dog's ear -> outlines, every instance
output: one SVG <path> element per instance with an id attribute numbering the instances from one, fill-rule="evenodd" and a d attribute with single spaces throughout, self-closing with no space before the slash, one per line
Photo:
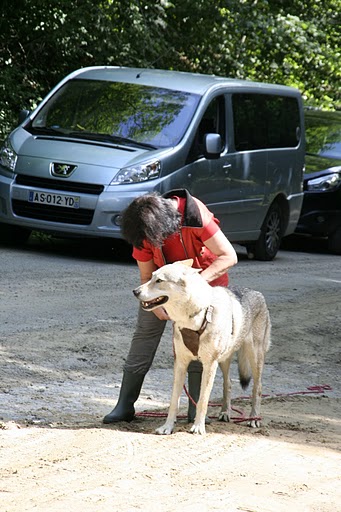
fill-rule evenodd
<path id="1" fill-rule="evenodd" d="M 193 259 L 185 259 L 187 260 L 182 260 L 178 262 L 180 263 L 187 266 L 192 267 L 193 263 Z"/>

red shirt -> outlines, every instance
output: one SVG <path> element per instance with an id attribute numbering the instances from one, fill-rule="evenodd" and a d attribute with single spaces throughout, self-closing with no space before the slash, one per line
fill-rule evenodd
<path id="1" fill-rule="evenodd" d="M 158 268 L 166 264 L 190 258 L 193 258 L 193 267 L 204 269 L 208 267 L 217 257 L 203 243 L 213 236 L 219 229 L 219 222 L 203 203 L 189 194 L 188 190 L 177 190 L 169 192 L 162 197 L 167 197 L 176 198 L 178 202 L 178 209 L 182 214 L 182 223 L 180 232 L 166 239 L 161 249 L 157 248 L 145 240 L 142 249 L 133 248 L 133 257 L 138 261 L 147 262 L 153 260 Z M 213 286 L 228 286 L 228 275 L 226 273 L 210 283 Z"/>

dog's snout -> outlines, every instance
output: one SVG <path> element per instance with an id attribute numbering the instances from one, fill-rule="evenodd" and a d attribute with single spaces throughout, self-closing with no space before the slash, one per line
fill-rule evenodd
<path id="1" fill-rule="evenodd" d="M 133 290 L 133 292 L 136 298 L 137 297 L 141 294 L 139 293 L 141 293 L 140 288 L 137 288 Z"/>

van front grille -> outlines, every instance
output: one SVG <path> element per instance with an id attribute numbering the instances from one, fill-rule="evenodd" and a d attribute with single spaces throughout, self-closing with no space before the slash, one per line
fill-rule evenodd
<path id="1" fill-rule="evenodd" d="M 82 193 L 96 195 L 100 195 L 104 189 L 103 185 L 75 182 L 70 181 L 61 179 L 59 180 L 55 179 L 41 178 L 37 177 L 18 174 L 15 180 L 16 184 L 26 186 L 37 188 L 45 189 L 49 189 L 61 191 L 65 191 L 78 193 Z"/>
<path id="2" fill-rule="evenodd" d="M 90 225 L 93 219 L 94 211 L 89 209 L 82 209 L 59 207 L 48 205 L 29 203 L 31 202 L 12 199 L 12 205 L 13 211 L 16 215 L 27 218 L 36 219 L 52 222 L 82 225 Z"/>

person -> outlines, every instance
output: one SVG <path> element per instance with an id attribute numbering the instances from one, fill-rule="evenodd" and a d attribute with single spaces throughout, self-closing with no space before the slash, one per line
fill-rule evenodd
<path id="1" fill-rule="evenodd" d="M 219 222 L 204 204 L 185 189 L 168 191 L 165 195 L 151 193 L 140 196 L 133 200 L 123 213 L 121 226 L 123 238 L 133 246 L 133 256 L 139 268 L 141 284 L 149 281 L 154 271 L 165 264 L 187 259 L 193 259 L 193 267 L 202 269 L 201 276 L 213 286 L 228 286 L 227 270 L 237 263 L 237 256 L 233 247 L 219 227 Z M 122 382 L 118 401 L 114 409 L 104 417 L 103 423 L 107 424 L 122 421 L 131 422 L 135 416 L 134 405 L 139 396 L 144 379 L 151 366 L 167 322 L 169 318 L 165 309 L 161 307 L 149 312 L 144 311 L 140 306 L 135 330 L 128 355 L 124 365 Z M 199 400 L 202 368 L 200 361 L 192 361 L 188 368 L 188 392 L 193 401 L 189 397 L 188 414 L 188 422 L 193 422 L 195 417 L 195 403 Z"/>

